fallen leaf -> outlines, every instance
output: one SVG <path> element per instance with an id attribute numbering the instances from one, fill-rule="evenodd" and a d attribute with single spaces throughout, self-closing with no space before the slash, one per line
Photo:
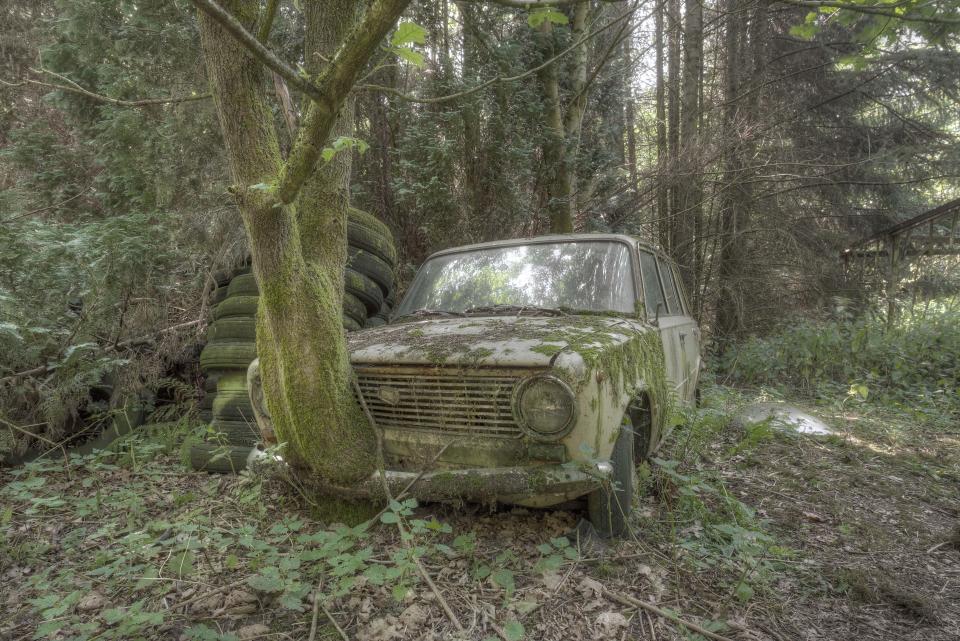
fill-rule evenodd
<path id="1" fill-rule="evenodd" d="M 270 633 L 270 628 L 263 624 L 258 623 L 244 626 L 238 629 L 236 632 L 237 637 L 242 641 L 247 641 Z"/>
<path id="2" fill-rule="evenodd" d="M 618 612 L 609 611 L 600 614 L 596 619 L 595 624 L 605 632 L 609 633 L 614 632 L 620 628 L 627 627 L 628 623 L 627 618 Z"/>
<path id="3" fill-rule="evenodd" d="M 107 603 L 106 599 L 103 595 L 96 591 L 92 591 L 83 597 L 77 604 L 76 608 L 78 612 L 88 612 L 102 609 Z"/>

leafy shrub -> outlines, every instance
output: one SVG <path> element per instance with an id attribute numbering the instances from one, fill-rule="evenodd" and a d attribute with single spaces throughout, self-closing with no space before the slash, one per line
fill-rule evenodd
<path id="1" fill-rule="evenodd" d="M 719 360 L 720 378 L 741 385 L 786 388 L 812 395 L 831 396 L 851 390 L 863 397 L 896 404 L 911 404 L 932 407 L 960 407 L 960 310 L 947 307 L 919 318 L 906 318 L 894 327 L 887 328 L 883 320 L 876 317 L 821 322 L 801 321 L 768 336 L 751 338 L 728 350 Z"/>

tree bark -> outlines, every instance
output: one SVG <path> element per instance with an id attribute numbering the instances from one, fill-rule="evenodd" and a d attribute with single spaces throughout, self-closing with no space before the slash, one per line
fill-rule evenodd
<path id="1" fill-rule="evenodd" d="M 235 185 L 234 190 L 249 242 L 254 272 L 260 288 L 257 339 L 266 400 L 279 441 L 287 443 L 286 455 L 293 464 L 305 467 L 330 482 L 348 484 L 369 475 L 375 464 L 375 436 L 352 395 L 352 374 L 341 322 L 343 275 L 346 258 L 346 212 L 349 158 L 341 158 L 317 171 L 317 160 L 332 131 L 345 131 L 353 119 L 339 117 L 361 68 L 407 4 L 407 0 L 376 0 L 368 10 L 362 23 L 355 23 L 361 0 L 313 1 L 305 4 L 307 69 L 316 72 L 323 99 L 311 101 L 287 163 L 281 161 L 278 139 L 267 98 L 265 76 L 261 64 L 215 15 L 202 11 L 199 20 L 203 51 Z M 257 21 L 259 0 L 231 0 L 221 5 L 249 31 Z M 337 50 L 333 62 L 323 65 L 316 54 Z"/>
<path id="2" fill-rule="evenodd" d="M 680 179 L 678 183 L 678 211 L 674 213 L 674 239 L 673 256 L 678 265 L 686 291 L 697 297 L 697 284 L 696 243 L 700 240 L 695 233 L 702 225 L 702 189 L 700 183 L 699 151 L 700 89 L 703 44 L 702 23 L 703 18 L 701 0 L 685 0 L 685 21 L 683 33 L 683 52 L 684 56 L 681 99 L 681 119 L 679 129 Z"/>

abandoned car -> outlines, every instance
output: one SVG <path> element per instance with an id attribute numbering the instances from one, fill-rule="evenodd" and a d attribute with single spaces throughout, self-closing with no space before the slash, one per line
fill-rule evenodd
<path id="1" fill-rule="evenodd" d="M 425 499 L 493 500 L 532 507 L 553 506 L 586 495 L 590 519 L 601 534 L 623 534 L 633 497 L 635 466 L 657 446 L 672 404 L 693 402 L 700 368 L 699 333 L 673 264 L 658 252 L 626 235 L 578 234 L 494 242 L 445 250 L 432 255 L 423 265 L 387 325 L 349 334 L 348 341 L 362 400 L 383 433 L 388 478 L 402 488 L 429 464 L 431 471 L 419 480 L 413 494 Z"/>

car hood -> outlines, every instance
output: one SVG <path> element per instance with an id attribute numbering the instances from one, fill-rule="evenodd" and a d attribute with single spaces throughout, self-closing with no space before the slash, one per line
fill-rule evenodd
<path id="1" fill-rule="evenodd" d="M 347 334 L 347 340 L 352 362 L 357 365 L 419 365 L 475 367 L 564 367 L 582 371 L 584 362 L 583 353 L 589 351 L 594 356 L 601 351 L 611 350 L 652 328 L 640 320 L 623 317 L 582 315 L 568 315 L 563 317 L 514 316 L 435 318 L 368 329 Z"/>

